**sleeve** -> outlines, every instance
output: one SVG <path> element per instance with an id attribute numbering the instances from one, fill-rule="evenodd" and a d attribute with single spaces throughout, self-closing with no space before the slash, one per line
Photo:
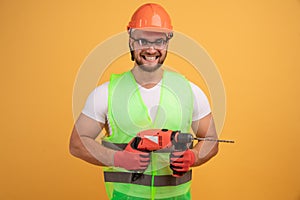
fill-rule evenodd
<path id="1" fill-rule="evenodd" d="M 105 123 L 108 110 L 107 108 L 108 106 L 108 83 L 110 82 L 107 82 L 103 84 L 94 89 L 89 95 L 87 99 L 84 107 L 82 111 L 82 113 L 91 118 L 99 122 L 104 123 Z"/>
<path id="2" fill-rule="evenodd" d="M 210 113 L 211 113 L 211 110 L 210 105 L 208 99 L 203 91 L 196 85 L 194 83 L 190 82 L 191 87 L 194 95 L 194 106 L 193 110 L 192 121 L 195 121 L 200 119 L 204 117 Z"/>

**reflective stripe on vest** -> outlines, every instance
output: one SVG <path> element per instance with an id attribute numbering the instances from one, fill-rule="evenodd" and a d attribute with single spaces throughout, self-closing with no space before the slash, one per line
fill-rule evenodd
<path id="1" fill-rule="evenodd" d="M 104 176 L 105 182 L 113 182 L 126 183 L 142 185 L 147 186 L 151 186 L 152 177 L 153 176 L 140 173 L 136 173 L 118 172 L 104 172 Z M 176 186 L 181 184 L 186 183 L 191 180 L 192 176 L 192 170 L 190 170 L 182 176 L 177 178 L 172 176 L 173 175 L 167 175 L 155 176 L 154 179 L 154 183 L 153 185 L 157 187 L 162 186 Z"/>

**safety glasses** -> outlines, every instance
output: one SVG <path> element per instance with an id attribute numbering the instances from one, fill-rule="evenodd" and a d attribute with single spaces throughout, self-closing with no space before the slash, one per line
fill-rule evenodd
<path id="1" fill-rule="evenodd" d="M 147 40 L 148 39 L 141 38 L 135 39 L 137 38 L 130 37 L 134 42 L 133 41 L 134 45 L 134 49 L 146 49 L 152 47 L 156 49 L 160 49 L 158 50 L 165 49 L 166 47 L 168 42 L 169 41 L 162 38 L 160 38 L 152 42 Z"/>

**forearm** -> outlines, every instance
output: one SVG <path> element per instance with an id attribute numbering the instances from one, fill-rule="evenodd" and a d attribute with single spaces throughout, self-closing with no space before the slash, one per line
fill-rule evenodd
<path id="1" fill-rule="evenodd" d="M 114 155 L 115 151 L 111 149 L 109 149 L 105 147 L 93 139 L 92 138 L 84 137 L 80 137 L 81 141 L 81 145 L 74 146 L 74 147 L 70 149 L 71 154 L 76 157 L 81 159 L 92 164 L 100 166 L 113 166 L 114 164 Z"/>
<path id="2" fill-rule="evenodd" d="M 218 142 L 210 141 L 199 141 L 194 147 L 192 150 L 194 152 L 195 158 L 195 162 L 192 166 L 198 166 L 203 164 L 210 160 L 213 157 L 218 153 Z M 198 121 L 194 122 L 193 123 L 193 129 L 197 137 L 201 138 L 205 138 L 218 139 L 218 135 L 217 135 L 215 126 L 214 121 L 211 114 L 210 114 Z"/>
<path id="3" fill-rule="evenodd" d="M 69 149 L 71 154 L 76 157 L 85 161 L 92 164 L 100 166 L 103 166 L 104 164 L 94 157 L 84 146 L 84 145 L 79 146 L 71 145 L 70 145 Z"/>
<path id="4" fill-rule="evenodd" d="M 205 141 L 201 141 L 197 143 L 192 150 L 194 152 L 195 156 L 195 163 L 191 166 L 194 167 L 199 166 L 207 162 L 208 161 L 218 153 L 218 144 L 217 142 Z"/>
<path id="5" fill-rule="evenodd" d="M 76 128 L 74 126 L 73 131 L 70 140 L 70 144 L 69 149 L 71 154 L 76 157 L 81 159 L 92 164 L 100 166 L 113 166 L 114 160 L 113 158 L 115 151 L 111 149 L 105 147 L 98 142 L 92 137 L 86 136 L 87 135 L 82 135 L 80 136 Z"/>

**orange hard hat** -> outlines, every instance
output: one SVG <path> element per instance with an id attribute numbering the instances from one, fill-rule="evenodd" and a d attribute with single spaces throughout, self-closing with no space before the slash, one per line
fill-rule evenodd
<path id="1" fill-rule="evenodd" d="M 171 24 L 171 20 L 170 17 L 163 7 L 157 4 L 152 3 L 148 3 L 141 6 L 136 10 L 131 19 L 127 27 L 128 32 L 132 29 L 140 29 L 152 31 L 161 32 L 171 33 L 173 28 Z"/>

